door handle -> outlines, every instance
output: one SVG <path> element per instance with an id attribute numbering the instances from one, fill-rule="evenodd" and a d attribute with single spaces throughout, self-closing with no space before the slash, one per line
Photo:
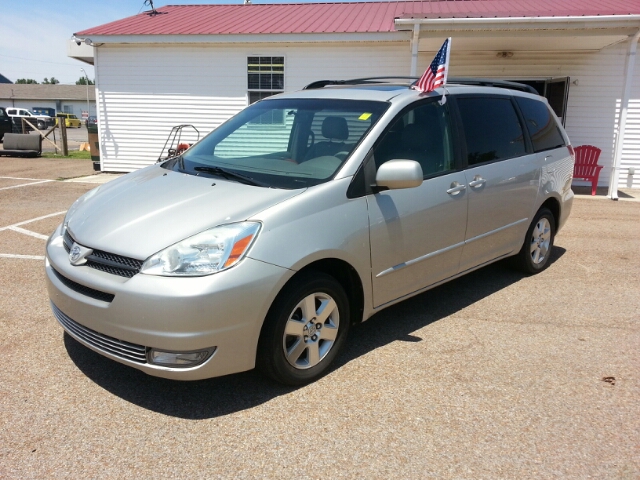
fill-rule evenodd
<path id="1" fill-rule="evenodd" d="M 467 184 L 471 187 L 476 187 L 484 185 L 486 183 L 486 179 L 483 178 L 479 175 L 475 175 L 473 180 Z"/>
<path id="2" fill-rule="evenodd" d="M 452 181 L 451 187 L 447 191 L 448 194 L 452 195 L 456 195 L 465 190 L 466 186 L 454 181 L 453 183 Z"/>

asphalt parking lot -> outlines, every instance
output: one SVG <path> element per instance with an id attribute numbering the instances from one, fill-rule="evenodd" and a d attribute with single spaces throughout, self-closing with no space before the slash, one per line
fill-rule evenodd
<path id="1" fill-rule="evenodd" d="M 556 239 L 552 265 L 542 274 L 527 278 L 497 263 L 385 310 L 352 331 L 347 351 L 330 374 L 313 384 L 299 389 L 278 386 L 252 372 L 192 383 L 182 383 L 153 378 L 99 356 L 65 335 L 50 311 L 43 275 L 44 242 L 76 198 L 96 185 L 87 182 L 101 178 L 62 181 L 93 174 L 91 161 L 0 158 L 0 351 L 4 360 L 0 373 L 0 478 L 355 478 L 640 478 L 640 202 L 578 196 L 569 222 Z"/>

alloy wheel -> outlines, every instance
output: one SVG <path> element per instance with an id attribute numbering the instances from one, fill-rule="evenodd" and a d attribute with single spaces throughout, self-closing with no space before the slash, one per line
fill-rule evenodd
<path id="1" fill-rule="evenodd" d="M 534 265 L 539 265 L 545 262 L 549 252 L 551 237 L 551 226 L 549 220 L 543 216 L 538 221 L 532 233 L 530 249 L 531 258 Z"/>
<path id="2" fill-rule="evenodd" d="M 339 326 L 339 309 L 334 299 L 326 293 L 311 293 L 301 300 L 291 313 L 286 324 L 283 337 L 283 347 L 285 356 L 289 364 L 297 369 L 307 369 L 315 366 L 323 360 L 332 348 L 337 338 Z"/>

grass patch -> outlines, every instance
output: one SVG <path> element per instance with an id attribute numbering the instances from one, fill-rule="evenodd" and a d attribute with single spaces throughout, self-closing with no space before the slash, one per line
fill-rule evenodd
<path id="1" fill-rule="evenodd" d="M 53 152 L 43 152 L 41 156 L 44 158 L 61 158 L 68 159 L 91 160 L 91 154 L 87 151 L 69 151 L 69 156 L 64 156 L 60 154 L 57 154 Z"/>

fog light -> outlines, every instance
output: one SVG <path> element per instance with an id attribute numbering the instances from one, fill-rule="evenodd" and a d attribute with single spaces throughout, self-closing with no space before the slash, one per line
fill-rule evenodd
<path id="1" fill-rule="evenodd" d="M 154 349 L 150 349 L 147 355 L 149 363 L 162 366 L 177 368 L 184 368 L 196 366 L 202 363 L 212 356 L 216 349 L 216 346 L 208 349 L 189 352 L 170 352 Z"/>

